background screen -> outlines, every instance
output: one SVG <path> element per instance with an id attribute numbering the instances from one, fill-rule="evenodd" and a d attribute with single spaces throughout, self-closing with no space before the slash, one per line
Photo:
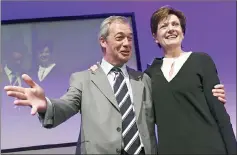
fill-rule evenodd
<path id="1" fill-rule="evenodd" d="M 2 27 L 2 34 L 1 38 L 2 48 L 2 68 L 3 78 L 2 87 L 9 84 L 27 87 L 25 83 L 17 77 L 23 73 L 29 74 L 33 79 L 37 83 L 44 88 L 46 95 L 52 98 L 57 98 L 64 94 L 67 90 L 71 73 L 78 71 L 87 70 L 88 68 L 102 59 L 102 52 L 98 40 L 98 35 L 101 22 L 106 18 L 106 15 L 96 15 L 95 17 L 91 16 L 87 18 L 86 17 L 75 20 L 49 21 L 49 20 L 42 22 L 30 22 L 14 24 L 4 24 Z M 13 148 L 39 145 L 64 143 L 77 141 L 80 130 L 80 115 L 72 118 L 56 128 L 49 130 L 42 127 L 37 117 L 32 117 L 30 114 L 30 108 L 20 107 L 16 107 L 12 104 L 14 99 L 7 97 L 5 92 L 2 93 L 1 149 Z M 138 48 L 133 48 L 133 56 L 127 65 L 135 69 L 138 69 L 136 54 Z M 39 63 L 45 66 L 45 64 L 52 64 L 47 69 L 39 67 Z M 130 14 L 129 19 L 132 23 L 132 17 Z M 12 78 L 16 76 L 16 80 Z"/>
<path id="2" fill-rule="evenodd" d="M 236 133 L 236 1 L 164 1 L 160 0 L 154 1 L 65 1 L 58 0 L 50 1 L 17 1 L 1 0 L 1 18 L 6 21 L 28 19 L 85 15 L 100 15 L 106 13 L 115 13 L 122 14 L 125 12 L 133 12 L 135 15 L 136 24 L 133 23 L 137 30 L 134 39 L 138 38 L 139 44 L 136 43 L 133 58 L 130 62 L 130 66 L 136 66 L 135 58 L 139 59 L 135 54 L 138 50 L 138 44 L 140 53 L 141 67 L 143 71 L 147 68 L 147 64 L 152 62 L 155 57 L 163 57 L 163 52 L 154 41 L 150 29 L 150 18 L 154 11 L 163 6 L 168 5 L 182 11 L 186 17 L 187 23 L 185 37 L 182 45 L 185 51 L 204 52 L 210 55 L 214 61 L 216 65 L 221 83 L 225 85 L 226 97 L 227 101 L 225 107 L 230 117 L 234 132 Z M 54 59 L 57 63 L 56 67 L 62 69 L 59 75 L 54 74 L 53 89 L 48 86 L 46 90 L 49 97 L 58 97 L 66 91 L 68 84 L 68 79 L 71 72 L 86 69 L 93 64 L 101 60 L 102 54 L 96 39 L 99 28 L 99 24 L 102 18 L 93 18 L 82 20 L 53 22 L 49 19 L 48 22 L 30 22 L 19 24 L 10 24 L 2 26 L 2 42 L 14 34 L 20 32 L 24 34 L 22 39 L 17 39 L 25 42 L 27 46 L 29 55 L 27 60 L 31 59 L 38 50 L 37 40 L 41 40 L 43 36 L 47 36 L 45 40 L 52 40 L 53 47 Z M 80 116 L 76 116 L 52 130 L 43 129 L 40 124 L 36 116 L 34 117 L 30 116 L 30 110 L 27 108 L 13 109 L 12 100 L 3 95 L 3 99 L 1 100 L 2 112 L 1 149 L 20 147 L 36 145 L 57 143 L 76 142 L 79 134 L 80 122 Z M 97 27 L 96 25 L 93 30 L 89 30 L 93 25 L 86 22 L 94 22 L 99 19 Z M 31 67 L 31 61 L 24 61 L 24 66 L 26 69 Z M 74 154 L 76 148 L 70 149 Z M 63 148 L 56 152 L 62 153 Z M 47 154 L 43 150 L 38 152 Z M 56 28 L 64 27 L 58 31 Z M 86 58 L 83 53 L 88 53 Z M 70 61 L 68 57 L 74 57 Z M 37 75 L 35 70 L 33 76 Z M 10 42 L 10 47 L 14 44 Z M 40 85 L 45 85 L 42 81 Z M 48 154 L 53 154 L 49 151 Z M 38 154 L 34 152 L 31 154 Z"/>

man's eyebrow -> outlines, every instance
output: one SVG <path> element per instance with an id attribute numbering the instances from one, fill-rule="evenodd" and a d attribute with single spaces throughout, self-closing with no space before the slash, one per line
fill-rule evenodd
<path id="1" fill-rule="evenodd" d="M 115 34 L 115 36 L 118 35 L 124 35 L 126 33 L 120 32 L 119 32 Z M 129 35 L 133 35 L 132 31 L 130 34 L 129 32 Z"/>

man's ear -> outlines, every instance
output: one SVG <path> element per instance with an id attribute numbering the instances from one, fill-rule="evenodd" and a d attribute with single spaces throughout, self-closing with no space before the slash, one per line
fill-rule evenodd
<path id="1" fill-rule="evenodd" d="M 156 38 L 156 34 L 154 32 L 152 35 L 154 40 L 157 45 L 159 42 Z"/>
<path id="2" fill-rule="evenodd" d="M 107 44 L 106 39 L 103 38 L 103 37 L 99 37 L 101 38 L 99 39 L 101 47 L 106 48 Z"/>

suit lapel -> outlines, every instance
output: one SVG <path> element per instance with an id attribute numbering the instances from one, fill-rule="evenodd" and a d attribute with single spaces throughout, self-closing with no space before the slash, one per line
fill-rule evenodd
<path id="1" fill-rule="evenodd" d="M 93 72 L 92 70 L 91 75 L 91 79 L 92 81 L 102 93 L 113 105 L 118 111 L 120 111 L 114 94 L 107 77 L 101 67 L 98 65 L 99 68 L 95 71 Z"/>
<path id="2" fill-rule="evenodd" d="M 141 80 L 142 77 L 140 72 L 135 71 L 131 69 L 127 68 L 128 70 L 128 72 L 129 76 L 132 89 L 133 95 L 133 100 L 136 116 L 138 120 L 138 117 L 140 113 L 142 103 L 143 93 L 144 85 L 142 81 Z"/>

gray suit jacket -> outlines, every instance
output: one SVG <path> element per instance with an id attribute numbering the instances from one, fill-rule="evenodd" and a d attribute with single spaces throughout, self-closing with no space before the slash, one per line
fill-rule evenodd
<path id="1" fill-rule="evenodd" d="M 46 113 L 41 116 L 41 121 L 44 127 L 49 128 L 55 127 L 79 112 L 81 113 L 81 129 L 77 149 L 77 154 L 119 154 L 123 146 L 121 129 L 122 127 L 122 120 L 119 108 L 115 96 L 107 78 L 107 77 L 100 66 L 95 72 L 89 71 L 88 70 L 71 74 L 70 86 L 66 94 L 65 94 L 59 99 L 50 99 L 51 104 L 48 104 Z M 147 75 L 129 68 L 127 68 L 132 88 L 134 101 L 135 113 L 138 127 L 146 154 L 157 154 L 157 146 L 155 132 L 154 114 L 152 104 L 150 79 Z"/>

